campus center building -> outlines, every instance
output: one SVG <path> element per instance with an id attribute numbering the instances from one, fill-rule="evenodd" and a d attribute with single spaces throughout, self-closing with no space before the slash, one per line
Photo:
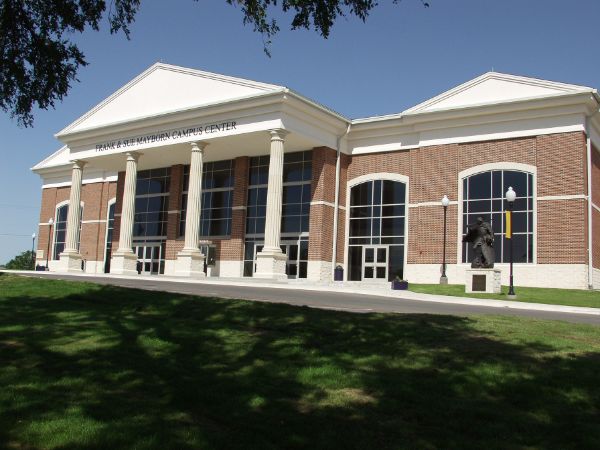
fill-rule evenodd
<path id="1" fill-rule="evenodd" d="M 128 274 L 144 273 L 188 277 L 256 277 L 272 279 L 300 278 L 326 282 L 332 280 L 335 266 L 343 267 L 345 281 L 386 282 L 397 276 L 418 283 L 438 283 L 442 269 L 444 233 L 443 195 L 448 195 L 446 249 L 448 282 L 463 284 L 473 249 L 461 242 L 466 226 L 481 216 L 492 225 L 495 235 L 496 266 L 502 269 L 502 283 L 508 282 L 509 243 L 506 234 L 504 194 L 510 185 L 517 193 L 513 216 L 514 271 L 516 285 L 574 288 L 600 288 L 600 96 L 592 88 L 490 72 L 398 114 L 352 120 L 285 87 L 157 63 L 56 135 L 65 145 L 33 168 L 43 181 L 37 262 L 53 271 Z"/>

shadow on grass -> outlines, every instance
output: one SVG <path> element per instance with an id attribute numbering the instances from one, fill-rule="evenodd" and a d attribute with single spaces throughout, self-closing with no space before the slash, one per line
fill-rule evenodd
<path id="1" fill-rule="evenodd" d="M 574 348 L 562 343 L 519 335 L 514 323 L 528 324 L 527 319 L 503 318 L 481 325 L 483 319 L 420 315 L 360 315 L 260 303 L 195 298 L 183 295 L 156 293 L 87 284 L 32 280 L 15 290 L 0 293 L 0 447 L 80 449 L 107 448 L 189 449 L 194 448 L 481 448 L 547 447 L 564 448 L 600 448 L 599 384 L 600 352 L 586 351 L 588 335 L 581 333 Z M 550 325 L 533 321 L 539 335 L 557 333 Z"/>

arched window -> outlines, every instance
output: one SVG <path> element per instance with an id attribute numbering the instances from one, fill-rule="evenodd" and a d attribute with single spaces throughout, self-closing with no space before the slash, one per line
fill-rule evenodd
<path id="1" fill-rule="evenodd" d="M 405 240 L 406 183 L 389 180 L 371 180 L 352 186 L 350 193 L 348 267 L 348 279 L 356 281 L 363 280 L 391 280 L 398 276 L 403 278 Z"/>
<path id="2" fill-rule="evenodd" d="M 471 175 L 462 179 L 463 187 L 463 209 L 462 222 L 464 235 L 467 225 L 476 222 L 479 216 L 491 224 L 495 235 L 494 245 L 497 263 L 509 263 L 509 243 L 505 237 L 506 223 L 505 211 L 507 206 L 504 197 L 509 186 L 513 187 L 517 195 L 513 210 L 513 262 L 528 263 L 533 262 L 534 229 L 533 174 L 528 172 L 516 170 L 488 170 Z M 462 252 L 462 263 L 468 263 L 473 257 L 473 250 L 471 245 L 464 245 Z"/>
<path id="3" fill-rule="evenodd" d="M 64 251 L 66 240 L 66 235 L 68 212 L 69 203 L 59 205 L 56 209 L 56 215 L 54 227 L 54 234 L 53 259 L 58 261 L 60 254 Z M 78 249 L 80 244 L 81 228 L 81 219 L 80 222 L 80 227 L 78 235 Z M 80 210 L 80 220 L 83 215 L 83 205 Z"/>

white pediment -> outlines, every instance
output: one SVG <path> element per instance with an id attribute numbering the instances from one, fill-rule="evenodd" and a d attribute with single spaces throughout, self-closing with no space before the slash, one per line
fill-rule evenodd
<path id="1" fill-rule="evenodd" d="M 573 93 L 593 91 L 587 87 L 511 75 L 494 72 L 489 72 L 481 76 L 406 110 L 405 113 L 415 113 L 451 109 L 455 109 L 472 106 L 515 101 L 528 99 L 548 97 Z"/>
<path id="2" fill-rule="evenodd" d="M 53 153 L 42 161 L 35 165 L 31 170 L 35 170 L 53 167 L 62 166 L 66 164 L 69 164 L 71 159 L 70 150 L 67 146 L 63 146 L 58 150 Z"/>
<path id="3" fill-rule="evenodd" d="M 162 114 L 254 96 L 284 89 L 280 86 L 263 83 L 160 63 L 156 63 L 148 69 L 63 130 L 57 135 L 61 135 Z"/>

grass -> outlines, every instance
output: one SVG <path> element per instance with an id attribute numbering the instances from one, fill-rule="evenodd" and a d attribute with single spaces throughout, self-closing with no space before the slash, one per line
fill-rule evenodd
<path id="1" fill-rule="evenodd" d="M 54 280 L 25 278 L 3 274 L 0 283 L 0 448 L 31 449 L 300 449 L 398 449 L 600 448 L 600 382 L 600 327 L 504 316 L 463 317 L 418 315 L 353 314 L 255 302 L 223 300 Z"/>
<path id="2" fill-rule="evenodd" d="M 514 288 L 518 298 L 512 300 L 507 298 L 508 286 L 502 286 L 502 294 L 466 294 L 464 285 L 417 284 L 410 283 L 409 289 L 414 292 L 429 294 L 503 300 L 571 306 L 600 308 L 600 291 L 567 289 L 520 287 Z"/>

